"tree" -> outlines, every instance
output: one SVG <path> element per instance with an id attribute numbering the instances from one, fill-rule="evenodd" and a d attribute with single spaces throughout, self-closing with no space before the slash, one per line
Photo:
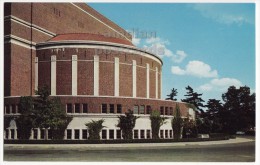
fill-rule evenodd
<path id="1" fill-rule="evenodd" d="M 174 139 L 178 139 L 177 140 L 181 138 L 182 131 L 183 125 L 183 119 L 181 117 L 180 109 L 178 104 L 176 104 L 175 112 L 174 117 L 172 120 L 172 127 L 174 135 Z"/>
<path id="2" fill-rule="evenodd" d="M 196 120 L 197 130 L 198 128 L 198 133 L 203 134 L 207 134 L 211 133 L 212 125 L 212 124 L 208 118 L 197 118 Z"/>
<path id="3" fill-rule="evenodd" d="M 45 135 L 46 135 L 47 130 L 49 127 L 51 132 L 52 130 L 52 138 L 55 139 L 63 139 L 65 131 L 65 130 L 72 119 L 72 117 L 68 117 L 63 106 L 58 98 L 49 98 L 50 93 L 47 86 L 45 86 L 41 88 L 35 93 L 40 96 L 35 98 L 34 102 L 35 116 L 35 126 L 41 128 L 45 128 Z M 47 139 L 47 136 L 44 138 Z"/>
<path id="4" fill-rule="evenodd" d="M 193 91 L 193 89 L 189 86 L 186 87 L 187 93 L 187 94 L 183 96 L 186 96 L 186 98 L 181 100 L 183 102 L 185 102 L 190 104 L 194 106 L 196 108 L 194 109 L 198 115 L 199 113 L 200 111 L 200 114 L 203 114 L 204 112 L 202 108 L 203 106 L 204 108 L 203 102 L 205 101 L 201 98 L 202 94 L 198 94 L 198 93 Z"/>
<path id="5" fill-rule="evenodd" d="M 187 116 L 187 118 L 183 120 L 183 128 L 182 137 L 185 138 L 196 138 L 198 133 L 197 127 L 196 126 L 196 122 L 194 120 L 190 119 Z"/>
<path id="6" fill-rule="evenodd" d="M 236 87 L 232 86 L 230 86 L 227 92 L 221 95 L 224 102 L 224 109 L 222 112 L 222 120 L 224 124 L 223 126 L 224 131 L 229 132 L 227 133 L 233 134 L 237 131 L 242 130 L 247 130 L 255 127 L 255 93 L 251 94 L 250 89 L 249 87 L 245 86 L 241 87 L 237 89 Z"/>
<path id="7" fill-rule="evenodd" d="M 222 128 L 223 126 L 221 122 L 221 115 L 222 117 L 221 113 L 223 112 L 223 106 L 221 102 L 220 101 L 220 100 L 213 99 L 209 99 L 206 106 L 207 108 L 206 112 L 205 115 L 206 113 L 206 117 L 212 124 L 212 126 L 211 131 L 215 133 L 218 133 L 222 131 Z"/>
<path id="8" fill-rule="evenodd" d="M 20 114 L 16 119 L 16 123 L 18 135 L 19 140 L 20 139 L 29 139 L 31 135 L 31 131 L 32 129 L 35 125 L 35 118 L 34 101 L 33 97 L 29 96 L 25 96 L 20 98 L 20 104 L 19 102 L 20 108 Z"/>
<path id="9" fill-rule="evenodd" d="M 89 131 L 89 139 L 94 140 L 94 139 L 96 140 L 98 139 L 99 141 L 100 137 L 100 134 L 101 130 L 106 126 L 103 126 L 104 120 L 105 119 L 101 119 L 97 121 L 92 120 L 92 121 L 85 124 L 87 127 Z"/>
<path id="10" fill-rule="evenodd" d="M 118 116 L 118 118 L 119 120 L 117 125 L 115 126 L 119 127 L 122 132 L 122 135 L 123 139 L 132 139 L 133 137 L 133 129 L 135 126 L 136 120 L 140 117 L 137 117 L 133 115 L 133 111 L 129 110 L 127 110 L 129 111 L 125 113 L 125 115 Z"/>
<path id="11" fill-rule="evenodd" d="M 155 139 L 159 139 L 159 131 L 161 126 L 166 123 L 165 120 L 166 118 L 165 117 L 161 117 L 160 114 L 160 112 L 156 110 L 157 111 L 152 111 L 150 115 L 151 126 L 152 132 L 152 138 Z"/>
<path id="12" fill-rule="evenodd" d="M 178 100 L 174 97 L 176 97 L 178 92 L 177 93 L 177 89 L 173 88 L 170 94 L 166 96 L 168 96 L 169 97 L 165 99 L 167 100 L 171 100 L 176 101 Z"/>

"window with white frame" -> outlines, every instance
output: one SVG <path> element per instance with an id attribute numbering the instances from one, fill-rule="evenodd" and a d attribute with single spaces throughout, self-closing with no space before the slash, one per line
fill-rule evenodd
<path id="1" fill-rule="evenodd" d="M 67 129 L 67 139 L 72 139 L 72 130 L 71 129 Z"/>
<path id="2" fill-rule="evenodd" d="M 107 130 L 103 129 L 102 132 L 102 139 L 107 139 Z"/>
<path id="3" fill-rule="evenodd" d="M 79 129 L 75 129 L 74 132 L 74 139 L 79 139 L 80 134 L 80 130 Z"/>

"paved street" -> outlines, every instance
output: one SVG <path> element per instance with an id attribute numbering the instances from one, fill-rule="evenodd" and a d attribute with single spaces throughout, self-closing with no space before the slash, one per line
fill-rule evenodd
<path id="1" fill-rule="evenodd" d="M 123 161 L 150 162 L 148 161 L 157 162 L 173 162 L 171 161 L 180 162 L 251 162 L 255 161 L 255 142 L 252 140 L 242 140 L 238 138 L 237 140 L 224 141 L 212 142 L 212 145 L 208 142 L 178 143 L 172 144 L 153 144 L 150 146 L 139 144 L 119 144 L 112 147 L 109 145 L 100 146 L 96 145 L 70 145 L 59 147 L 54 145 L 48 146 L 44 145 L 32 146 L 12 146 L 4 145 L 4 161 L 107 161 L 105 162 Z"/>

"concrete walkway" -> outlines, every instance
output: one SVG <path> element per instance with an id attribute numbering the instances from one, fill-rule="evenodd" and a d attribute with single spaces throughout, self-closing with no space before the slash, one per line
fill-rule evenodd
<path id="1" fill-rule="evenodd" d="M 225 144 L 243 143 L 247 142 L 251 142 L 255 141 L 255 139 L 251 137 L 252 138 L 242 137 L 238 137 L 235 139 L 224 140 L 218 141 L 214 141 L 194 142 L 185 142 L 165 143 L 135 143 L 115 144 L 4 144 L 4 150 L 35 150 L 39 149 L 39 150 L 43 149 L 43 150 L 47 149 L 56 150 L 61 150 L 65 149 L 74 150 L 78 150 L 82 149 L 86 150 L 90 150 L 109 149 L 114 150 L 122 148 L 132 149 L 141 148 L 145 149 L 148 148 L 163 148 L 174 147 L 174 148 L 178 147 L 182 147 L 207 146 Z"/>

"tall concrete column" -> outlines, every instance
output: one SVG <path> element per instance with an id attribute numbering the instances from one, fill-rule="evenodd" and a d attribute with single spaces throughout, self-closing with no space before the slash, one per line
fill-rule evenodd
<path id="1" fill-rule="evenodd" d="M 78 69 L 77 64 L 77 55 L 72 55 L 72 95 L 75 96 L 77 95 L 77 72 L 78 70 L 77 67 Z"/>
<path id="2" fill-rule="evenodd" d="M 132 86 L 133 90 L 132 88 L 133 92 L 132 90 L 133 93 L 133 97 L 136 97 L 136 60 L 133 60 L 132 71 L 132 80 L 133 88 Z"/>
<path id="3" fill-rule="evenodd" d="M 41 131 L 40 128 L 37 128 L 37 138 L 38 140 L 41 139 L 41 133 L 40 135 Z"/>
<path id="4" fill-rule="evenodd" d="M 71 139 L 74 140 L 75 139 L 74 134 L 74 129 L 71 129 L 71 134 L 72 132 L 71 137 Z"/>
<path id="5" fill-rule="evenodd" d="M 38 57 L 35 57 L 35 91 L 38 90 Z"/>
<path id="6" fill-rule="evenodd" d="M 52 55 L 51 58 L 51 95 L 56 95 L 56 55 Z"/>
<path id="7" fill-rule="evenodd" d="M 98 96 L 99 94 L 99 56 L 95 55 L 94 58 L 94 96 Z"/>
<path id="8" fill-rule="evenodd" d="M 150 68 L 148 62 L 146 65 L 146 98 L 149 98 L 150 96 L 149 89 L 150 91 Z"/>
<path id="9" fill-rule="evenodd" d="M 114 66 L 114 96 L 119 96 L 119 58 L 117 57 L 115 57 Z"/>
<path id="10" fill-rule="evenodd" d="M 11 129 L 7 129 L 8 133 L 8 139 L 11 139 Z"/>
<path id="11" fill-rule="evenodd" d="M 158 99 L 158 67 L 156 67 L 156 75 L 155 82 L 156 80 L 155 85 L 155 94 L 156 94 L 155 98 Z"/>
<path id="12" fill-rule="evenodd" d="M 82 129 L 79 129 L 79 140 L 82 140 Z"/>

